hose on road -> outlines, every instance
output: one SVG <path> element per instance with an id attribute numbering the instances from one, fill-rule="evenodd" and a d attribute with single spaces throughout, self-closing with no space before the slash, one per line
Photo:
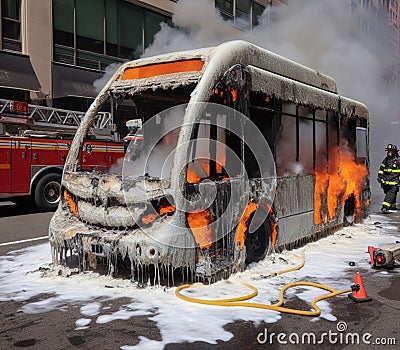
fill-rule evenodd
<path id="1" fill-rule="evenodd" d="M 175 294 L 178 298 L 189 302 L 208 305 L 214 305 L 230 307 L 245 307 L 271 310 L 286 313 L 307 316 L 319 316 L 321 311 L 317 304 L 320 301 L 345 293 L 351 292 L 351 289 L 337 290 L 328 286 L 313 282 L 302 281 L 286 284 L 281 290 L 279 300 L 276 304 L 265 304 L 245 301 L 251 299 L 258 295 L 258 292 L 257 288 L 250 284 L 243 282 L 243 285 L 252 291 L 251 293 L 236 297 L 223 299 L 215 299 L 215 300 L 190 297 L 181 293 L 184 290 L 196 286 L 205 286 L 201 283 L 187 284 L 177 287 Z M 312 310 L 302 310 L 283 307 L 284 301 L 284 292 L 290 288 L 297 287 L 299 286 L 308 286 L 317 288 L 328 291 L 329 293 L 314 298 L 311 302 Z M 292 268 L 284 270 L 271 274 L 266 277 L 273 277 L 301 269 L 305 264 L 304 250 L 302 255 L 292 254 L 297 258 L 301 260 L 300 264 Z"/>

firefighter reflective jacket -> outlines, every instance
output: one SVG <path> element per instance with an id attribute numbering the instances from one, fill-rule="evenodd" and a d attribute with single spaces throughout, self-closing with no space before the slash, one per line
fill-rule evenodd
<path id="1" fill-rule="evenodd" d="M 383 161 L 380 167 L 378 174 L 379 179 L 380 179 L 382 184 L 389 185 L 399 185 L 400 167 L 400 158 L 397 156 L 395 156 L 390 158 L 386 157 Z"/>

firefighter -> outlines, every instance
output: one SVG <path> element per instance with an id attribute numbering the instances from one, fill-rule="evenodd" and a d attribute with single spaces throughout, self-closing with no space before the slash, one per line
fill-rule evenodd
<path id="1" fill-rule="evenodd" d="M 399 186 L 400 164 L 399 151 L 396 145 L 388 144 L 385 150 L 387 154 L 380 167 L 378 174 L 378 182 L 380 183 L 385 195 L 385 197 L 381 208 L 382 212 L 386 212 L 389 210 L 397 210 L 396 205 L 396 201 L 397 193 L 399 190 Z"/>

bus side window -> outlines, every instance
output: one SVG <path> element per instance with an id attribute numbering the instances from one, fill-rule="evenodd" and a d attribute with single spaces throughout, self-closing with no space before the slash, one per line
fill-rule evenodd
<path id="1" fill-rule="evenodd" d="M 276 171 L 278 176 L 285 176 L 293 174 L 295 169 L 297 157 L 297 126 L 296 117 L 297 107 L 295 103 L 282 102 L 280 105 L 280 113 L 278 113 L 276 123 Z"/>
<path id="2" fill-rule="evenodd" d="M 315 119 L 317 120 L 326 121 L 326 111 L 318 109 L 315 112 Z"/>
<path id="3" fill-rule="evenodd" d="M 341 120 L 341 126 L 342 124 L 341 133 L 341 137 L 348 141 L 348 146 L 353 149 L 354 149 L 356 142 L 356 132 L 357 122 L 356 118 L 349 118 L 348 116 L 342 115 Z"/>
<path id="4" fill-rule="evenodd" d="M 357 145 L 357 158 L 367 158 L 368 154 L 367 139 L 367 129 L 362 127 L 357 127 L 356 131 Z"/>
<path id="5" fill-rule="evenodd" d="M 273 155 L 275 156 L 275 141 L 276 137 L 275 128 L 275 117 L 276 113 L 275 108 L 275 99 L 266 95 L 267 94 L 256 92 L 251 92 L 250 96 L 249 117 L 261 133 L 267 142 Z M 260 170 L 255 159 L 253 152 L 245 145 L 245 166 L 247 174 L 250 178 L 256 178 L 260 177 Z M 245 129 L 245 139 L 252 137 Z"/>
<path id="6" fill-rule="evenodd" d="M 299 106 L 298 109 L 299 118 L 298 119 L 298 138 L 299 136 L 298 145 L 299 148 L 298 153 L 298 162 L 300 163 L 300 167 L 296 170 L 304 175 L 307 174 L 313 174 L 313 113 L 311 109 L 307 107 L 303 106 Z"/>
<path id="7" fill-rule="evenodd" d="M 318 170 L 327 169 L 328 146 L 327 137 L 326 111 L 316 111 L 315 130 L 315 152 L 316 150 L 315 159 L 315 168 Z M 323 112 L 325 115 L 325 121 L 322 121 L 322 116 Z M 317 112 L 321 119 L 317 121 Z"/>
<path id="8" fill-rule="evenodd" d="M 329 149 L 332 149 L 332 147 L 339 146 L 340 140 L 338 120 L 338 116 L 337 112 L 333 111 L 328 111 L 328 115 L 329 143 Z"/>

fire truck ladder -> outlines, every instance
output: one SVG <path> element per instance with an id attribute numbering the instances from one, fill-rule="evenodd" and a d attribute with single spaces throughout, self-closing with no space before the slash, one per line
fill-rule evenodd
<path id="1" fill-rule="evenodd" d="M 38 126 L 55 126 L 72 129 L 77 129 L 86 112 L 75 111 L 41 106 L 30 104 L 23 104 L 22 107 L 15 107 L 20 106 L 21 102 L 19 102 L 8 100 L 0 99 L 0 114 L 12 115 L 12 117 L 18 117 L 26 119 L 27 122 Z M 92 125 L 92 128 L 99 129 L 108 129 L 115 130 L 115 126 L 113 122 L 112 114 L 108 112 L 99 112 Z"/>

